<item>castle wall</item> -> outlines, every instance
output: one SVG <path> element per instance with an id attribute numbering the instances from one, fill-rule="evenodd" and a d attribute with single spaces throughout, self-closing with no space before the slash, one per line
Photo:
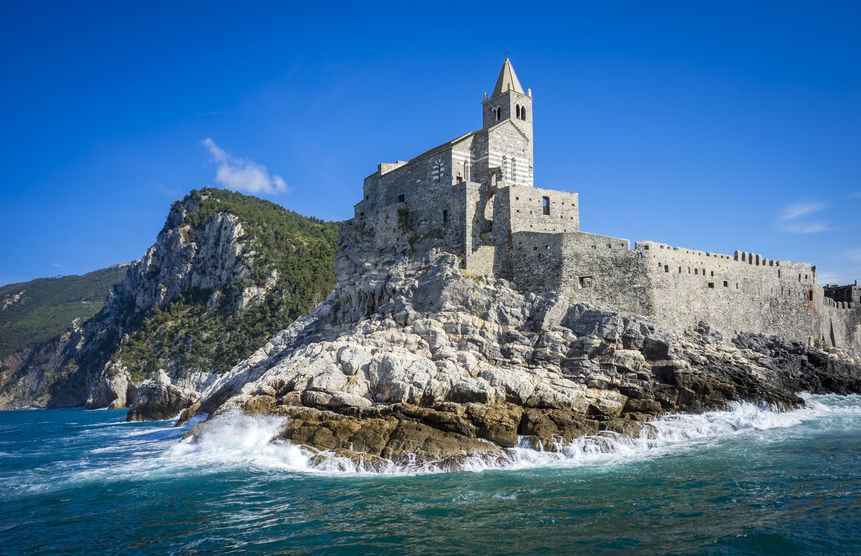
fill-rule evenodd
<path id="1" fill-rule="evenodd" d="M 737 332 L 758 332 L 766 334 L 790 335 L 801 340 L 818 335 L 818 310 L 825 304 L 822 289 L 816 285 L 815 268 L 805 263 L 769 260 L 755 254 L 737 252 L 735 256 L 700 251 L 651 242 L 639 242 L 636 247 L 641 253 L 654 290 L 654 317 L 667 329 L 679 332 L 702 320 L 726 335 L 732 336 Z"/>
<path id="2" fill-rule="evenodd" d="M 651 285 L 640 254 L 630 250 L 628 240 L 580 232 L 554 233 L 521 231 L 512 233 L 512 246 L 507 249 L 496 248 L 497 259 L 507 258 L 498 264 L 496 270 L 522 290 L 539 291 L 558 289 L 566 292 L 574 302 L 587 303 L 616 310 L 647 315 L 652 313 Z"/>

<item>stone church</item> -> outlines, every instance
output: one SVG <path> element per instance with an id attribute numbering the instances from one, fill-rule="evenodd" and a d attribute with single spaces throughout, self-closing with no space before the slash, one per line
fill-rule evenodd
<path id="1" fill-rule="evenodd" d="M 588 303 L 608 309 L 647 316 L 666 330 L 681 332 L 703 321 L 730 337 L 739 331 L 772 334 L 855 349 L 861 336 L 861 295 L 847 299 L 835 300 L 836 290 L 818 287 L 815 265 L 769 259 L 759 254 L 737 251 L 732 256 L 647 241 L 631 242 L 627 239 L 579 231 L 579 194 L 534 187 L 533 180 L 533 98 L 531 89 L 524 90 L 509 59 L 505 59 L 491 95 L 482 101 L 482 128 L 453 139 L 407 161 L 379 164 L 376 172 L 364 179 L 363 198 L 355 207 L 355 218 L 373 232 L 378 248 L 385 249 L 408 238 L 435 238 L 461 258 L 464 274 L 508 279 L 521 291 L 557 289 L 566 293 L 572 302 Z"/>

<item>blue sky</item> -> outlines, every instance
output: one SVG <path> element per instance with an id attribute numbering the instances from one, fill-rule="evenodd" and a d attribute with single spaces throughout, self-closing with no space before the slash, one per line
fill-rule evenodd
<path id="1" fill-rule="evenodd" d="M 91 270 L 139 258 L 154 241 L 172 201 L 196 187 L 226 185 L 251 191 L 303 214 L 334 220 L 350 218 L 364 178 L 381 162 L 407 158 L 481 126 L 481 97 L 491 90 L 507 52 L 523 85 L 534 90 L 535 185 L 580 192 L 582 230 L 637 240 L 651 240 L 716 252 L 753 251 L 769 258 L 808 261 L 818 266 L 820 282 L 861 279 L 861 3 L 734 2 L 510 4 L 391 4 L 189 3 L 6 2 L 0 20 L 0 157 L 3 178 L 0 193 L 0 284 Z"/>

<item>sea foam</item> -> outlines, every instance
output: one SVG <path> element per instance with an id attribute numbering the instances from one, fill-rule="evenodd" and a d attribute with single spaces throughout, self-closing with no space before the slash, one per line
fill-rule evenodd
<path id="1" fill-rule="evenodd" d="M 701 448 L 704 444 L 713 445 L 731 437 L 776 429 L 788 429 L 806 422 L 832 417 L 861 418 L 861 396 L 820 396 L 804 395 L 807 405 L 803 408 L 786 412 L 773 411 L 769 406 L 742 402 L 731 404 L 726 411 L 716 411 L 699 414 L 677 414 L 664 416 L 652 422 L 639 437 L 631 438 L 608 432 L 580 438 L 568 444 L 555 446 L 553 451 L 538 451 L 528 448 L 525 440 L 517 447 L 507 450 L 502 457 L 479 456 L 467 458 L 462 462 L 462 469 L 468 471 L 618 464 L 630 461 L 659 457 L 670 453 Z M 286 442 L 271 442 L 285 422 L 285 418 L 245 415 L 238 412 L 229 412 L 207 422 L 193 440 L 187 440 L 169 449 L 163 458 L 167 463 L 191 465 L 205 461 L 208 466 L 243 466 L 304 473 L 344 474 L 367 473 L 367 468 L 360 463 L 325 452 L 316 455 Z M 416 460 L 390 464 L 374 470 L 374 474 L 406 474 L 443 472 L 452 469 L 445 461 Z"/>

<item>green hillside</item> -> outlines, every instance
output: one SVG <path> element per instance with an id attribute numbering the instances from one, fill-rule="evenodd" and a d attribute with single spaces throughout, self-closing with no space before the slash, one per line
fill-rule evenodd
<path id="1" fill-rule="evenodd" d="M 123 279 L 127 267 L 116 266 L 80 275 L 39 279 L 0 287 L 0 359 L 28 346 L 44 342 L 64 332 L 76 318 L 87 319 L 93 316 L 103 307 L 106 295 L 112 287 Z"/>
<path id="2" fill-rule="evenodd" d="M 219 213 L 230 213 L 238 218 L 247 234 L 242 243 L 250 243 L 254 253 L 249 275 L 232 287 L 218 292 L 195 290 L 184 292 L 183 296 L 163 306 L 152 308 L 129 323 L 120 345 L 111 358 L 113 369 L 119 365 L 127 369 L 134 380 L 142 380 L 161 367 L 175 376 L 197 371 L 224 372 L 267 342 L 269 338 L 324 300 L 334 287 L 333 259 L 337 244 L 337 224 L 310 217 L 305 217 L 271 202 L 226 190 L 206 188 L 192 193 L 183 202 L 193 208 L 181 222 L 167 222 L 166 229 L 172 226 L 181 229 L 191 242 L 195 242 L 209 220 Z M 266 291 L 262 300 L 241 313 L 236 308 L 236 301 L 245 287 L 259 287 Z"/>

